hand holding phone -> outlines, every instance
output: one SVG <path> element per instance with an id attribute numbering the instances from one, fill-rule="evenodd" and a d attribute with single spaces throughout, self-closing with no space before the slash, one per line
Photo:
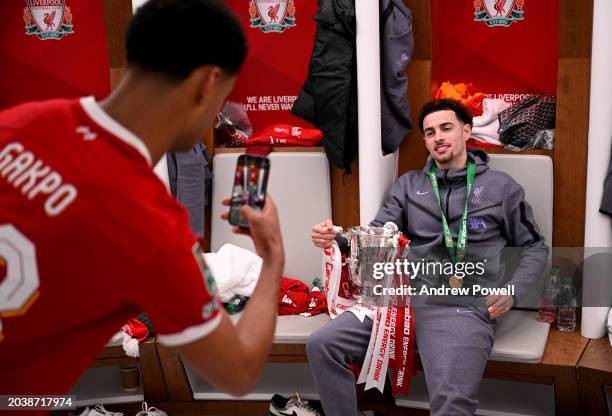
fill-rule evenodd
<path id="1" fill-rule="evenodd" d="M 273 263 L 279 261 L 284 265 L 284 252 L 277 208 L 271 197 L 267 196 L 265 201 L 263 209 L 259 211 L 247 205 L 243 205 L 241 209 L 245 221 L 249 224 L 249 228 L 234 226 L 233 231 L 234 233 L 246 235 L 250 236 L 253 241 L 257 254 L 264 259 Z M 224 206 L 231 206 L 231 198 L 225 198 L 221 201 Z M 229 220 L 230 212 L 226 211 L 221 214 L 221 218 L 225 220 Z"/>
<path id="2" fill-rule="evenodd" d="M 244 205 L 248 205 L 256 210 L 260 211 L 264 208 L 270 166 L 270 162 L 268 158 L 264 156 L 244 154 L 238 157 L 234 178 L 234 182 L 231 196 L 229 216 L 229 223 L 238 227 L 249 228 L 249 223 L 243 218 L 241 218 L 241 209 Z"/>

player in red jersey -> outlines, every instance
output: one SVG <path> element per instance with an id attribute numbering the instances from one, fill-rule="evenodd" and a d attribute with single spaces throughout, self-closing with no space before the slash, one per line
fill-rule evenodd
<path id="1" fill-rule="evenodd" d="M 101 102 L 88 98 L 30 103 L 0 112 L 0 394 L 65 394 L 108 340 L 128 320 L 142 310 L 147 311 L 161 342 L 176 349 L 184 360 L 217 388 L 240 396 L 254 387 L 269 352 L 275 325 L 277 298 L 284 257 L 276 209 L 270 197 L 261 213 L 245 207 L 242 212 L 250 226 L 250 234 L 264 263 L 258 285 L 237 326 L 231 324 L 217 297 L 214 280 L 202 257 L 200 244 L 190 231 L 187 212 L 174 200 L 150 168 L 168 151 L 187 151 L 205 134 L 230 91 L 246 54 L 246 41 L 238 20 L 220 0 L 152 0 L 137 11 L 127 31 L 127 67 L 124 78 L 112 94 Z"/>

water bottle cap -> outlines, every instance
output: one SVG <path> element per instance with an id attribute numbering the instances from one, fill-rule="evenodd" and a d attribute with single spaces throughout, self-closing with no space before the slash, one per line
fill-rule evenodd
<path id="1" fill-rule="evenodd" d="M 560 269 L 556 267 L 552 267 L 550 271 L 550 274 L 553 275 L 559 276 L 560 272 Z"/>
<path id="2" fill-rule="evenodd" d="M 572 277 L 568 276 L 567 276 L 565 277 L 564 278 L 563 283 L 566 284 L 570 284 L 574 283 L 572 281 Z"/>

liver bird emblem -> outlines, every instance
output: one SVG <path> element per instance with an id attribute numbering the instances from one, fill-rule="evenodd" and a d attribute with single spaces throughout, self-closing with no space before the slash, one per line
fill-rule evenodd
<path id="1" fill-rule="evenodd" d="M 504 15 L 505 11 L 504 4 L 505 6 L 505 0 L 496 0 L 495 4 L 494 5 L 494 9 L 496 10 L 496 14 L 495 17 Z"/>
<path id="2" fill-rule="evenodd" d="M 270 22 L 277 22 L 279 9 L 280 9 L 280 4 L 275 5 L 277 6 L 269 6 L 268 11 L 268 15 L 270 18 Z"/>
<path id="3" fill-rule="evenodd" d="M 45 30 L 51 30 L 55 29 L 55 24 L 54 22 L 56 14 L 56 13 L 55 9 L 52 13 L 45 13 L 44 16 L 44 22 L 46 26 Z"/>

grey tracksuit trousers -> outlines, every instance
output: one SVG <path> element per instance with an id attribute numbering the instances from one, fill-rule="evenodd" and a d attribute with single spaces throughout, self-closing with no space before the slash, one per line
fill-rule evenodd
<path id="1" fill-rule="evenodd" d="M 423 305 L 414 307 L 415 339 L 424 370 L 429 394 L 431 415 L 474 415 L 477 405 L 476 395 L 485 366 L 493 345 L 495 324 L 483 311 L 473 307 L 467 307 Z M 372 321 L 366 318 L 362 324 L 351 312 L 346 312 L 311 335 L 307 344 L 307 351 L 311 372 L 317 387 L 326 416 L 348 416 L 357 415 L 357 406 L 354 375 L 351 370 L 351 363 L 363 363 L 371 332 Z"/>

